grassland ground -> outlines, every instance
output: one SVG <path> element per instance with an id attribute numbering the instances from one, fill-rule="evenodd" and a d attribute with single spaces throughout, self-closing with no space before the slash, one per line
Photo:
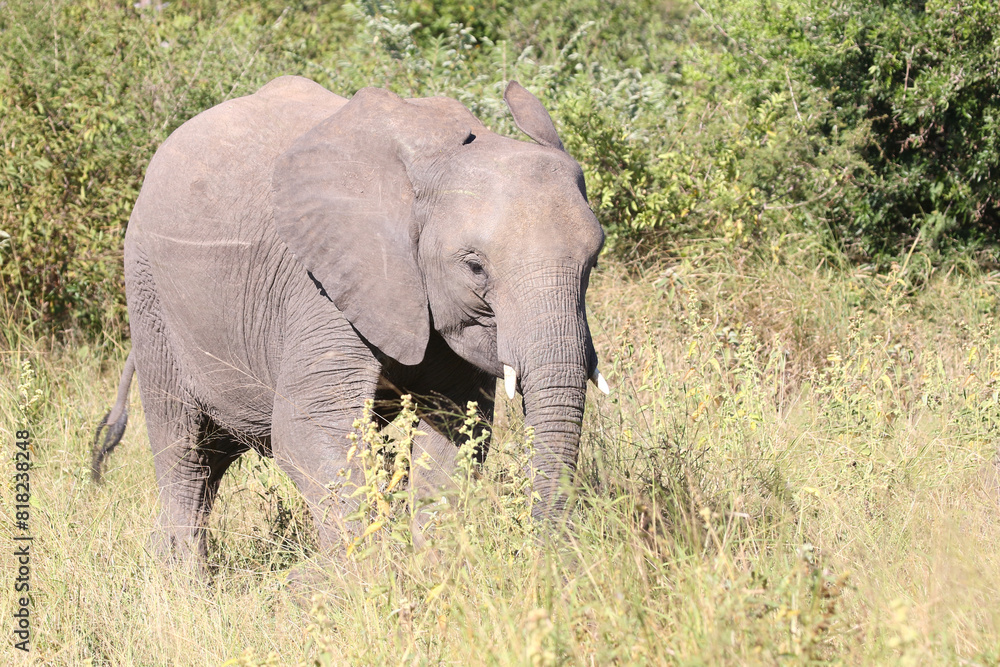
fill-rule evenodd
<path id="1" fill-rule="evenodd" d="M 90 442 L 96 422 L 110 404 L 125 348 L 40 340 L 8 323 L 4 331 L 1 439 L 12 480 L 16 425 L 26 423 L 31 431 L 32 652 L 16 652 L 6 631 L 0 657 L 6 664 L 813 664 L 997 664 L 1000 659 L 1000 400 L 1000 337 L 994 325 L 1000 276 L 956 264 L 937 269 L 917 250 L 883 273 L 794 248 L 800 239 L 789 237 L 761 253 L 686 245 L 652 268 L 607 261 L 594 277 L 588 301 L 591 326 L 613 394 L 590 399 L 569 527 L 559 536 L 525 516 L 524 432 L 515 403 L 502 404 L 489 460 L 481 471 L 467 467 L 451 512 L 443 512 L 430 559 L 408 548 L 406 503 L 391 486 L 393 458 L 379 449 L 384 440 L 360 429 L 370 475 L 369 529 L 350 555 L 311 590 L 286 584 L 288 569 L 313 562 L 311 528 L 293 486 L 270 462 L 247 455 L 228 474 L 211 523 L 210 582 L 198 583 L 161 567 L 146 548 L 158 514 L 154 476 L 137 392 L 133 391 L 131 422 L 101 487 L 89 481 Z M 15 609 L 13 550 L 5 548 L 0 563 L 2 609 Z M 16 535 L 11 481 L 0 499 L 0 533 Z"/>

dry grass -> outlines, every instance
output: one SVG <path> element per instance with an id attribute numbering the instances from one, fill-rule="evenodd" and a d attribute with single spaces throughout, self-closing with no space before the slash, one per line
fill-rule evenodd
<path id="1" fill-rule="evenodd" d="M 444 518 L 431 561 L 405 547 L 405 507 L 392 497 L 377 518 L 386 523 L 312 589 L 285 583 L 288 566 L 309 570 L 311 536 L 294 488 L 269 462 L 248 458 L 232 469 L 213 519 L 212 583 L 198 584 L 158 566 L 145 549 L 157 512 L 152 465 L 137 399 L 129 428 L 102 488 L 90 484 L 87 468 L 92 428 L 112 397 L 122 352 L 108 362 L 84 346 L 46 347 L 7 327 L 2 443 L 12 449 L 19 410 L 18 382 L 39 399 L 26 411 L 35 441 L 32 520 L 33 646 L 27 657 L 5 644 L 2 659 L 49 664 L 431 664 L 754 664 L 795 663 L 996 665 L 1000 659 L 1000 473 L 997 446 L 1000 339 L 992 324 L 1000 280 L 962 267 L 932 269 L 917 252 L 886 275 L 819 260 L 789 240 L 767 257 L 697 248 L 679 249 L 674 260 L 645 271 L 610 262 L 591 283 L 591 323 L 613 394 L 588 406 L 572 529 L 560 536 L 523 519 L 522 430 L 516 417 L 500 419 L 487 468 L 452 501 L 461 511 Z M 10 549 L 1 560 L 4 609 L 14 609 Z M 0 532 L 14 533 L 10 493 L 0 507 Z M 37 377 L 22 374 L 21 361 L 29 359 Z"/>

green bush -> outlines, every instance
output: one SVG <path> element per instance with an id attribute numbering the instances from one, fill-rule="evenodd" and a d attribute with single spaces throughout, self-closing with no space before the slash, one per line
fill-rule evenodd
<path id="1" fill-rule="evenodd" d="M 189 14 L 140 11 L 104 0 L 87 2 L 7 3 L 0 7 L 0 138 L 3 146 L 3 167 L 0 173 L 0 227 L 5 241 L 0 250 L 0 280 L 18 295 L 22 320 L 33 321 L 46 330 L 77 328 L 94 335 L 105 328 L 116 334 L 124 330 L 124 300 L 121 273 L 121 249 L 124 230 L 142 180 L 143 171 L 157 145 L 185 119 L 235 93 L 256 87 L 266 76 L 246 77 L 261 30 L 240 13 L 221 26 L 230 32 L 228 40 L 212 22 L 199 23 Z"/>
<path id="2" fill-rule="evenodd" d="M 773 95 L 794 95 L 818 145 L 832 145 L 846 133 L 854 135 L 852 152 L 864 163 L 860 165 L 843 164 L 858 195 L 837 204 L 842 210 L 828 217 L 844 241 L 866 254 L 893 252 L 918 237 L 930 245 L 959 248 L 998 241 L 998 141 L 1000 137 L 1000 33 L 1000 6 L 993 1 L 961 0 L 957 2 L 897 0 L 875 3 L 860 0 L 798 0 L 780 3 L 769 0 L 742 0 L 735 2 L 706 2 L 705 30 L 715 30 L 727 52 L 730 84 L 753 105 Z M 822 108 L 811 108 L 804 100 L 824 100 Z"/>
<path id="3" fill-rule="evenodd" d="M 0 183 L 0 227 L 8 237 L 2 256 L 2 279 L 17 291 L 53 325 L 78 324 L 90 329 L 111 312 L 90 306 L 106 300 L 106 290 L 120 282 L 119 258 L 112 248 L 121 243 L 121 233 L 142 176 L 135 156 L 153 138 L 134 129 L 145 119 L 138 117 L 136 106 L 119 102 L 130 93 L 121 80 L 109 80 L 105 73 L 127 65 L 135 35 L 127 27 L 110 20 L 96 30 L 87 25 L 82 10 L 66 6 L 52 16 L 32 13 L 35 8 L 6 6 L 0 16 L 4 55 L 0 78 L 4 163 Z M 49 37 L 43 43 L 38 33 L 44 29 Z"/>
<path id="4" fill-rule="evenodd" d="M 553 3 L 524 7 L 498 2 L 491 8 L 453 3 L 434 4 L 377 2 L 347 4 L 306 1 L 290 4 L 269 1 L 250 6 L 227 0 L 190 0 L 141 8 L 111 0 L 31 0 L 0 5 L 0 136 L 4 154 L 0 180 L 0 276 L 22 321 L 47 332 L 71 329 L 94 335 L 107 330 L 113 338 L 124 333 L 125 313 L 120 264 L 123 233 L 147 163 L 160 142 L 185 120 L 226 99 L 247 94 L 277 75 L 292 73 L 308 76 L 346 96 L 366 85 L 386 86 L 406 97 L 437 94 L 455 96 L 499 130 L 516 134 L 500 99 L 506 79 L 518 77 L 556 108 L 561 85 L 588 86 L 587 78 L 559 80 L 551 75 L 558 67 L 573 73 L 573 64 L 600 52 L 598 41 L 579 42 L 579 26 L 602 20 L 601 38 L 623 44 L 601 61 L 610 69 L 628 46 L 642 3 L 620 3 L 607 21 L 605 5 L 587 0 L 560 9 Z M 576 17 L 565 25 L 558 18 L 562 11 Z M 619 12 L 630 18 L 616 22 Z"/>
<path id="5" fill-rule="evenodd" d="M 847 249 L 865 258 L 909 248 L 916 236 L 943 249 L 995 243 L 997 218 L 997 41 L 992 34 L 1000 12 L 995 3 L 965 0 L 957 4 L 836 0 L 705 0 L 699 4 L 642 0 L 442 3 L 365 0 L 354 3 L 268 0 L 250 5 L 232 0 L 186 0 L 137 9 L 123 0 L 27 0 L 0 4 L 0 277 L 21 321 L 47 332 L 69 329 L 123 335 L 125 317 L 120 265 L 123 232 L 146 165 L 158 144 L 186 119 L 226 99 L 249 93 L 278 74 L 302 74 L 345 96 L 368 84 L 386 87 L 404 96 L 447 95 L 459 99 L 496 131 L 518 136 L 500 98 L 507 81 L 515 78 L 544 100 L 568 148 L 585 169 L 593 208 L 608 234 L 610 252 L 647 258 L 679 240 L 706 238 L 747 245 L 793 233 L 811 244 Z"/>

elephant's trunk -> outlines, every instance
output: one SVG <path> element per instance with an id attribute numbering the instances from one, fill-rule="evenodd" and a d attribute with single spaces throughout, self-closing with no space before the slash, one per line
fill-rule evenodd
<path id="1" fill-rule="evenodd" d="M 560 487 L 571 477 L 576 467 L 585 401 L 587 373 L 581 360 L 573 360 L 571 372 L 562 371 L 557 378 L 548 374 L 532 373 L 531 376 L 544 375 L 540 381 L 527 381 L 523 391 L 526 425 L 534 429 L 534 455 L 531 463 L 534 473 L 533 489 L 540 498 L 532 510 L 535 517 L 554 516 L 561 512 L 565 506 L 566 498 Z M 557 361 L 560 365 L 567 362 Z"/>
<path id="2" fill-rule="evenodd" d="M 526 425 L 534 429 L 533 488 L 540 498 L 532 510 L 535 517 L 555 517 L 565 508 L 566 498 L 560 488 L 562 483 L 571 477 L 576 467 L 588 380 L 597 363 L 587 324 L 584 306 L 585 277 L 580 270 L 546 273 L 543 284 L 522 285 L 518 301 L 535 315 L 521 320 L 513 330 L 500 324 L 498 328 L 498 350 L 504 363 L 512 363 L 523 395 Z"/>

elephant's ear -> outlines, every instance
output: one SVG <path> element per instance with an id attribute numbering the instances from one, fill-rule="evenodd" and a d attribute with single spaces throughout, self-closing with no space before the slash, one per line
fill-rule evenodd
<path id="1" fill-rule="evenodd" d="M 544 146 L 565 150 L 549 114 L 538 99 L 516 81 L 511 80 L 505 90 L 503 98 L 511 112 L 515 122 L 518 128 L 536 142 Z"/>
<path id="2" fill-rule="evenodd" d="M 412 104 L 383 89 L 363 89 L 338 111 L 295 141 L 277 160 L 273 177 L 275 227 L 280 238 L 321 284 L 336 306 L 368 341 L 389 356 L 408 366 L 422 361 L 429 336 L 430 324 L 426 290 L 416 259 L 419 222 L 415 213 L 431 162 L 453 147 L 457 148 L 479 122 L 456 101 L 443 107 Z"/>

